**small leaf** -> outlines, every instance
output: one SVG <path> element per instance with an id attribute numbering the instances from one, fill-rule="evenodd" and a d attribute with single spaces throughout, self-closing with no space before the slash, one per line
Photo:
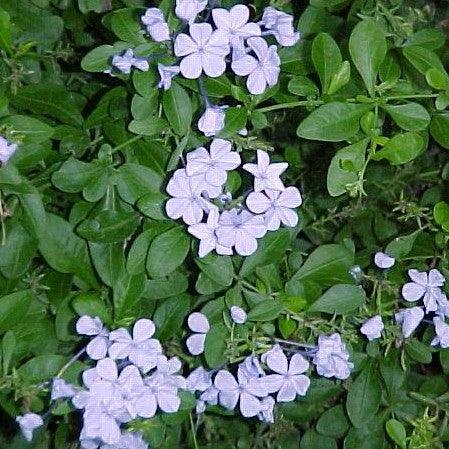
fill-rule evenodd
<path id="1" fill-rule="evenodd" d="M 366 296 L 364 290 L 358 286 L 343 284 L 339 284 L 331 287 L 309 307 L 308 312 L 323 312 L 331 314 L 346 314 L 356 309 L 364 304 L 366 300 Z"/>
<path id="2" fill-rule="evenodd" d="M 402 134 L 398 134 L 390 139 L 381 150 L 372 155 L 372 159 L 376 160 L 387 159 L 394 165 L 400 165 L 411 161 L 417 157 L 423 150 L 425 143 L 423 138 L 418 134 L 410 132 Z"/>
<path id="3" fill-rule="evenodd" d="M 178 84 L 174 82 L 169 90 L 165 91 L 163 95 L 163 101 L 162 101 L 164 112 L 175 133 L 183 137 L 190 129 L 192 118 L 192 107 L 190 98 L 185 89 Z"/>
<path id="4" fill-rule="evenodd" d="M 327 93 L 332 79 L 340 68 L 342 61 L 340 49 L 334 39 L 328 33 L 320 33 L 313 39 L 312 50 L 312 60 L 316 70 L 320 78 L 323 93 Z"/>
<path id="5" fill-rule="evenodd" d="M 432 118 L 430 127 L 430 131 L 433 138 L 444 148 L 449 149 L 449 113 L 441 113 L 439 114 L 435 114 Z"/>
<path id="6" fill-rule="evenodd" d="M 216 324 L 211 326 L 211 328 L 206 335 L 205 346 L 204 354 L 206 361 L 210 368 L 216 368 L 222 365 L 226 362 L 226 357 L 227 341 L 229 337 L 229 332 L 227 328 L 224 324 Z"/>
<path id="7" fill-rule="evenodd" d="M 406 432 L 404 427 L 402 423 L 395 419 L 391 419 L 386 422 L 386 429 L 389 436 L 394 442 L 396 444 L 402 449 L 406 449 L 407 444 L 406 439 Z"/>
<path id="8" fill-rule="evenodd" d="M 386 105 L 383 107 L 396 123 L 399 126 L 403 129 L 409 131 L 418 131 L 427 128 L 430 122 L 430 115 L 424 107 L 417 103 L 406 103 L 408 104 L 394 106 L 392 105 Z"/>
<path id="9" fill-rule="evenodd" d="M 277 318 L 283 310 L 283 306 L 282 302 L 274 299 L 266 299 L 256 304 L 249 312 L 247 316 L 249 321 L 271 321 Z"/>

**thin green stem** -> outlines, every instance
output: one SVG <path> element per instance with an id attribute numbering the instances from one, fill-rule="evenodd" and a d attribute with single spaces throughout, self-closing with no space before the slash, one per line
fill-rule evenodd
<path id="1" fill-rule="evenodd" d="M 438 94 L 412 94 L 408 95 L 399 95 L 395 96 L 385 97 L 383 98 L 387 101 L 395 100 L 410 99 L 429 98 L 434 98 L 438 97 Z"/>
<path id="2" fill-rule="evenodd" d="M 189 414 L 190 420 L 191 429 L 192 433 L 193 441 L 195 449 L 199 449 L 199 447 L 196 434 L 196 429 L 193 420 L 192 413 Z"/>
<path id="3" fill-rule="evenodd" d="M 258 111 L 263 113 L 277 110 L 286 109 L 290 109 L 302 106 L 310 106 L 308 105 L 318 106 L 324 104 L 324 102 L 320 100 L 304 100 L 306 101 L 301 101 L 286 103 L 279 104 L 256 109 Z"/>
<path id="4" fill-rule="evenodd" d="M 0 189 L 0 217 L 1 235 L 1 239 L 0 246 L 4 246 L 6 242 L 6 229 L 4 221 L 4 213 L 2 201 L 2 193 Z"/>
<path id="5" fill-rule="evenodd" d="M 143 136 L 142 135 L 139 135 L 135 136 L 123 143 L 117 146 L 112 149 L 112 152 L 115 152 L 127 146 L 136 141 L 140 140 Z"/>

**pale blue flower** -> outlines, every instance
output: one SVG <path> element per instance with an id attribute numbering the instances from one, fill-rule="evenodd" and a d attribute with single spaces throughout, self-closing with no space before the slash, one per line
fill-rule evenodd
<path id="1" fill-rule="evenodd" d="M 17 144 L 13 143 L 11 143 L 7 140 L 4 137 L 0 136 L 0 163 L 3 165 L 7 163 L 7 162 L 10 158 L 17 150 Z"/>
<path id="2" fill-rule="evenodd" d="M 212 372 L 206 370 L 200 366 L 190 373 L 186 379 L 186 389 L 193 392 L 198 391 L 202 392 L 208 389 L 212 384 Z"/>
<path id="3" fill-rule="evenodd" d="M 235 305 L 230 308 L 231 319 L 232 319 L 234 323 L 239 324 L 244 324 L 247 320 L 247 313 L 243 309 Z"/>
<path id="4" fill-rule="evenodd" d="M 204 352 L 204 347 L 206 336 L 209 330 L 210 330 L 210 326 L 207 318 L 203 313 L 195 312 L 190 314 L 188 318 L 188 327 L 195 333 L 187 338 L 186 343 L 187 347 L 189 351 L 192 355 L 198 355 Z"/>
<path id="5" fill-rule="evenodd" d="M 433 320 L 436 335 L 430 344 L 433 346 L 439 345 L 442 348 L 449 348 L 449 326 L 444 320 L 439 317 L 434 317 Z"/>
<path id="6" fill-rule="evenodd" d="M 341 337 L 338 333 L 335 333 L 329 336 L 320 335 L 318 339 L 318 346 L 313 358 L 313 362 L 316 366 L 317 372 L 320 375 L 328 378 L 333 377 L 340 379 L 344 379 L 348 378 L 354 365 L 349 360 L 349 354 L 344 343 L 342 342 Z"/>
<path id="7" fill-rule="evenodd" d="M 377 315 L 367 320 L 360 328 L 361 333 L 365 335 L 368 339 L 370 341 L 381 337 L 381 333 L 384 328 L 384 323 L 383 325 L 382 319 L 380 315 Z"/>
<path id="8" fill-rule="evenodd" d="M 293 24 L 293 17 L 286 13 L 277 10 L 271 7 L 267 7 L 264 11 L 261 23 L 272 32 L 279 44 L 283 46 L 292 46 L 296 44 L 300 38 L 300 33 L 295 31 Z"/>
<path id="9" fill-rule="evenodd" d="M 244 417 L 252 417 L 258 415 L 262 408 L 260 399 L 268 395 L 265 385 L 259 379 L 248 377 L 244 370 L 239 368 L 237 374 L 238 382 L 230 372 L 223 370 L 219 371 L 216 376 L 214 381 L 214 385 L 219 391 L 219 401 L 220 405 L 232 411 L 239 401 L 239 407 L 241 412 Z"/>
<path id="10" fill-rule="evenodd" d="M 34 431 L 43 425 L 43 421 L 42 417 L 34 413 L 26 413 L 25 415 L 16 417 L 16 421 L 19 425 L 21 431 L 26 440 L 29 442 L 32 440 Z"/>
<path id="11" fill-rule="evenodd" d="M 215 136 L 221 131 L 222 131 L 225 125 L 225 119 L 226 117 L 225 110 L 228 106 L 225 105 L 219 106 L 208 105 L 203 114 L 200 118 L 198 122 L 198 129 L 207 137 Z"/>
<path id="12" fill-rule="evenodd" d="M 51 398 L 52 401 L 62 398 L 70 398 L 74 396 L 77 392 L 77 391 L 73 385 L 69 384 L 64 380 L 60 378 L 54 378 L 52 383 Z"/>
<path id="13" fill-rule="evenodd" d="M 395 313 L 395 319 L 397 323 L 402 325 L 402 332 L 404 337 L 408 338 L 418 326 L 424 318 L 424 312 L 422 307 L 415 306 L 417 307 L 402 309 Z"/>
<path id="14" fill-rule="evenodd" d="M 183 20 L 187 22 L 192 23 L 200 12 L 201 12 L 206 8 L 207 4 L 207 0 L 176 0 L 176 4 L 175 11 L 176 16 Z"/>
<path id="15" fill-rule="evenodd" d="M 280 71 L 280 59 L 277 53 L 277 49 L 275 45 L 268 46 L 265 40 L 260 37 L 252 37 L 247 40 L 250 49 L 254 52 L 255 56 L 247 54 L 233 60 L 231 67 L 235 74 L 241 76 L 248 76 L 246 84 L 248 89 L 251 94 L 261 94 L 265 91 L 267 87 L 272 87 L 277 84 Z"/>
<path id="16" fill-rule="evenodd" d="M 141 18 L 142 22 L 146 27 L 148 33 L 155 42 L 160 42 L 170 40 L 170 34 L 168 25 L 165 19 L 162 11 L 158 8 L 148 8 L 145 13 Z"/>
<path id="17" fill-rule="evenodd" d="M 205 410 L 207 405 L 217 405 L 218 403 L 219 390 L 213 385 L 212 385 L 203 392 L 200 396 L 197 402 L 196 408 L 196 412 L 199 414 L 204 413 Z"/>
<path id="18" fill-rule="evenodd" d="M 144 58 L 139 58 L 134 56 L 134 53 L 132 49 L 127 49 L 123 55 L 115 55 L 112 60 L 112 65 L 120 71 L 125 74 L 129 74 L 131 72 L 131 68 L 135 67 L 142 71 L 149 71 L 149 66 L 148 61 Z"/>
<path id="19" fill-rule="evenodd" d="M 395 263 L 395 258 L 383 252 L 376 252 L 374 259 L 375 265 L 380 268 L 383 269 L 387 269 L 393 267 Z"/>
<path id="20" fill-rule="evenodd" d="M 160 63 L 158 63 L 158 70 L 160 77 L 160 81 L 158 84 L 158 88 L 164 88 L 164 90 L 166 90 L 170 89 L 172 83 L 172 79 L 181 72 L 179 66 L 173 65 L 175 66 L 166 66 Z"/>
<path id="21" fill-rule="evenodd" d="M 86 348 L 86 352 L 89 357 L 94 360 L 99 360 L 105 357 L 107 353 L 110 342 L 109 339 L 109 331 L 104 327 L 102 322 L 99 317 L 92 318 L 85 315 L 79 318 L 76 324 L 76 329 L 78 334 L 94 337 L 88 344 Z"/>
<path id="22" fill-rule="evenodd" d="M 265 375 L 265 373 L 259 361 L 258 357 L 252 355 L 246 357 L 243 362 L 239 363 L 239 369 L 241 369 L 244 374 L 249 378 L 258 378 Z"/>
<path id="23" fill-rule="evenodd" d="M 257 164 L 251 163 L 247 163 L 243 165 L 243 169 L 254 175 L 254 192 L 260 192 L 267 189 L 271 190 L 284 191 L 285 188 L 279 176 L 288 168 L 288 163 L 284 162 L 278 163 L 271 163 L 268 153 L 262 150 L 257 150 Z"/>
<path id="24" fill-rule="evenodd" d="M 270 396 L 261 399 L 261 407 L 260 411 L 257 415 L 260 421 L 270 423 L 274 423 L 274 410 L 275 400 Z"/>
<path id="25" fill-rule="evenodd" d="M 294 354 L 289 361 L 278 344 L 274 348 L 263 355 L 262 359 L 275 374 L 270 374 L 264 377 L 263 381 L 269 393 L 273 393 L 277 392 L 277 402 L 289 402 L 295 400 L 297 395 L 305 396 L 310 384 L 310 380 L 307 376 L 303 375 L 308 369 L 309 365 L 308 361 L 300 354 Z"/>
<path id="26" fill-rule="evenodd" d="M 408 271 L 409 276 L 413 282 L 406 283 L 402 288 L 402 295 L 405 300 L 411 302 L 417 301 L 422 298 L 426 309 L 426 313 L 437 310 L 438 306 L 438 300 L 442 293 L 441 288 L 445 281 L 444 276 L 436 269 L 431 269 L 429 273 L 423 272 L 413 269 Z"/>
<path id="27" fill-rule="evenodd" d="M 134 323 L 132 337 L 127 329 L 120 328 L 111 332 L 109 336 L 111 343 L 109 350 L 109 356 L 114 359 L 123 359 L 128 358 L 130 362 L 142 369 L 145 373 L 156 366 L 159 355 L 162 354 L 162 347 L 160 343 L 157 339 L 151 338 L 154 334 L 155 330 L 155 325 L 150 319 L 140 319 Z"/>
<path id="28" fill-rule="evenodd" d="M 180 65 L 181 72 L 184 77 L 190 79 L 196 79 L 200 77 L 203 72 L 208 76 L 213 77 L 217 77 L 221 75 L 225 72 L 226 68 L 225 56 L 229 54 L 229 40 L 227 34 L 220 30 L 213 31 L 212 26 L 207 23 L 192 23 L 189 28 L 190 35 L 183 33 L 178 35 L 175 41 L 174 48 L 175 55 L 182 58 Z"/>

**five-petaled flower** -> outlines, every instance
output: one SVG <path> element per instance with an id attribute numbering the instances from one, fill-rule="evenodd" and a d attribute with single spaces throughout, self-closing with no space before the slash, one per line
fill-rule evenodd
<path id="1" fill-rule="evenodd" d="M 190 79 L 198 79 L 203 72 L 210 77 L 217 77 L 221 75 L 225 72 L 226 68 L 225 56 L 229 53 L 229 40 L 226 32 L 219 30 L 213 31 L 212 26 L 207 23 L 201 23 L 199 24 L 191 24 L 189 28 L 190 35 L 182 33 L 177 36 L 174 46 L 175 55 L 182 58 L 180 65 L 180 69 L 183 76 Z"/>
<path id="2" fill-rule="evenodd" d="M 144 58 L 139 58 L 134 56 L 134 53 L 132 49 L 127 49 L 123 55 L 115 55 L 112 60 L 112 65 L 120 71 L 125 74 L 129 74 L 131 72 L 131 68 L 135 67 L 142 71 L 149 71 L 149 65 L 148 61 Z"/>
<path id="3" fill-rule="evenodd" d="M 381 315 L 377 315 L 367 320 L 360 328 L 361 333 L 367 337 L 370 342 L 375 339 L 380 338 L 382 330 L 384 329 L 384 326 Z"/>
<path id="4" fill-rule="evenodd" d="M 142 22 L 146 27 L 148 33 L 155 42 L 160 42 L 170 40 L 170 34 L 168 25 L 165 19 L 162 11 L 158 8 L 148 8 L 145 13 L 141 18 Z"/>

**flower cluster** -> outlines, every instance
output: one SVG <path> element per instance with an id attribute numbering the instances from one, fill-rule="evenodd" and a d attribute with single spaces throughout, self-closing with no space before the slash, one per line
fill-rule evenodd
<path id="1" fill-rule="evenodd" d="M 213 139 L 209 151 L 203 146 L 187 154 L 186 168 L 176 170 L 167 185 L 167 191 L 171 197 L 166 204 L 167 215 L 173 219 L 181 218 L 188 226 L 188 232 L 200 239 L 199 256 L 203 257 L 214 250 L 221 255 L 231 255 L 235 252 L 243 257 L 251 254 L 257 250 L 257 238 L 263 237 L 268 230 L 275 231 L 283 224 L 290 227 L 296 226 L 298 217 L 294 209 L 302 204 L 300 192 L 296 187 L 285 187 L 279 176 L 288 168 L 288 163 L 271 163 L 268 154 L 262 150 L 257 150 L 257 163 L 248 163 L 243 165 L 243 169 L 254 176 L 254 189 L 246 198 L 246 209 L 240 202 L 233 207 L 229 207 L 229 197 L 223 198 L 223 187 L 227 179 L 227 171 L 237 168 L 241 163 L 240 154 L 234 151 L 230 142 L 222 139 Z"/>
<path id="2" fill-rule="evenodd" d="M 1 136 L 0 137 L 0 163 L 1 165 L 5 165 L 14 153 L 16 152 L 17 148 L 17 144 L 9 142 L 8 140 Z"/>
<path id="3" fill-rule="evenodd" d="M 84 449 L 148 449 L 147 444 L 140 433 L 129 430 L 127 424 L 139 418 L 146 419 L 154 417 L 158 411 L 165 413 L 175 413 L 181 408 L 180 390 L 190 392 L 197 397 L 196 412 L 202 414 L 208 405 L 219 405 L 229 410 L 239 409 L 244 418 L 256 417 L 263 422 L 274 422 L 274 405 L 278 402 L 292 402 L 299 396 L 305 396 L 310 385 L 308 356 L 315 365 L 319 375 L 344 379 L 348 377 L 353 366 L 349 361 L 349 355 L 339 335 L 320 336 L 317 347 L 279 340 L 283 344 L 306 347 L 305 351 L 288 349 L 289 358 L 277 342 L 259 357 L 254 354 L 248 356 L 237 366 L 236 375 L 224 368 L 209 371 L 200 365 L 185 378 L 182 374 L 182 362 L 176 357 L 168 358 L 163 352 L 160 342 L 154 338 L 155 324 L 149 319 L 140 319 L 135 322 L 131 333 L 123 327 L 109 332 L 98 317 L 81 316 L 77 322 L 76 329 L 79 334 L 90 336 L 91 340 L 60 372 L 51 385 L 51 401 L 70 400 L 75 408 L 82 411 L 83 425 L 80 434 L 80 446 Z M 193 333 L 187 338 L 186 345 L 193 356 L 203 353 L 205 339 L 210 327 L 207 317 L 201 313 L 195 312 L 188 316 L 187 325 Z M 71 385 L 61 378 L 64 370 L 85 353 L 96 364 L 82 372 L 82 386 Z M 26 440 L 31 441 L 34 431 L 44 424 L 44 418 L 32 412 L 16 418 Z M 235 324 L 244 324 L 247 318 L 245 310 L 234 305 L 230 310 L 230 315 Z"/>
<path id="4" fill-rule="evenodd" d="M 443 348 L 449 347 L 449 325 L 445 322 L 445 318 L 449 316 L 449 302 L 445 294 L 442 290 L 445 280 L 444 276 L 436 269 L 432 269 L 428 272 L 420 272 L 414 268 L 408 271 L 411 282 L 406 283 L 402 288 L 402 295 L 405 301 L 415 303 L 421 299 L 423 302 L 423 306 L 414 305 L 413 307 L 401 309 L 395 314 L 396 322 L 402 326 L 402 331 L 405 338 L 409 337 L 423 320 L 426 315 L 433 314 L 433 320 L 436 336 L 431 343 L 433 345 L 439 345 Z"/>

